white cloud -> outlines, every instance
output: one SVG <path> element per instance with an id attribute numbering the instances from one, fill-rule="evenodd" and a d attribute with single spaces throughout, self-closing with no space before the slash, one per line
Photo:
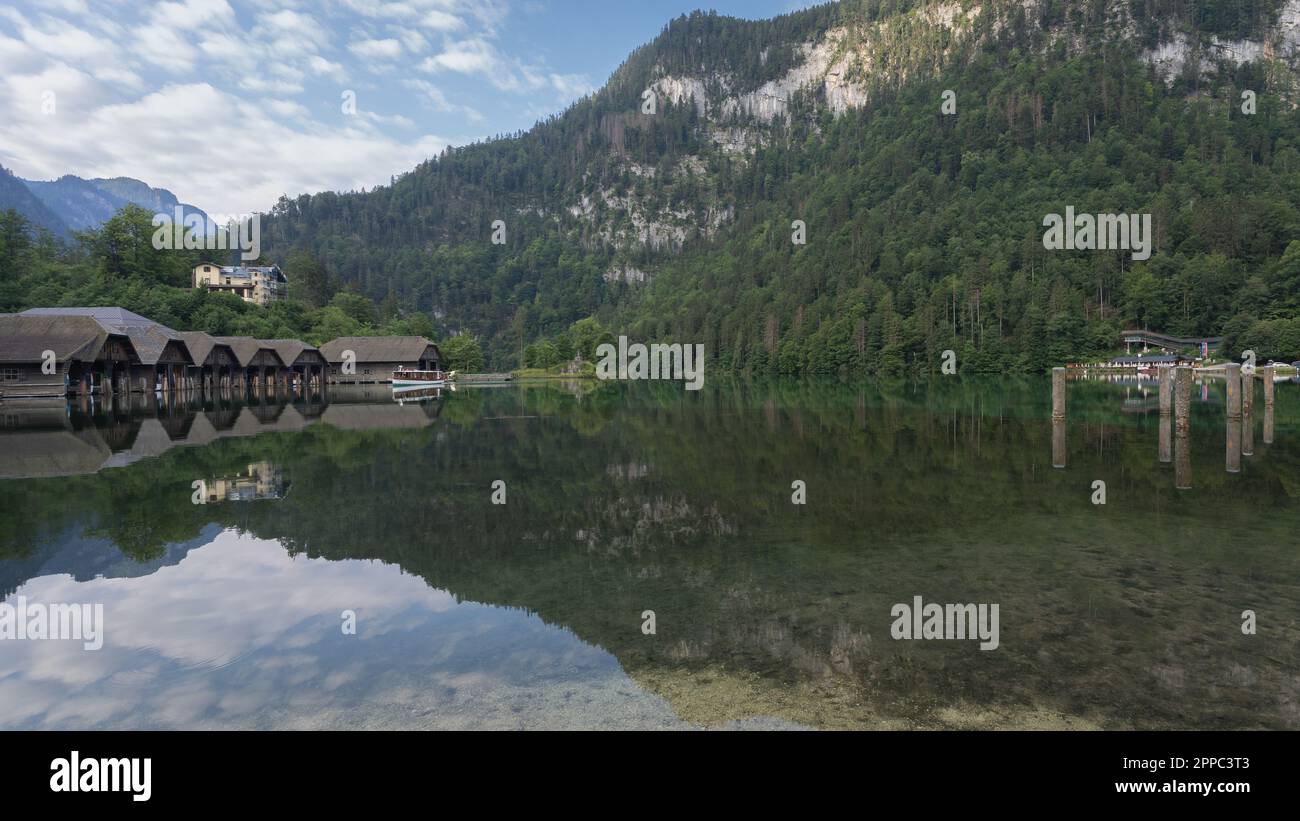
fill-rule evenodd
<path id="1" fill-rule="evenodd" d="M 203 83 L 168 85 L 135 101 L 97 107 L 78 118 L 76 128 L 69 128 L 61 93 L 58 116 L 44 117 L 39 113 L 40 88 L 53 84 L 64 89 L 72 101 L 85 92 L 87 78 L 63 72 L 56 77 L 31 78 L 15 87 L 12 77 L 0 93 L 0 108 L 13 109 L 16 94 L 26 100 L 21 119 L 0 121 L 0 153 L 24 175 L 50 179 L 73 170 L 86 177 L 131 176 L 172 191 L 214 213 L 241 213 L 269 209 L 282 194 L 371 188 L 439 153 L 450 141 L 428 134 L 411 141 L 394 139 L 375 130 L 374 119 L 335 124 L 296 120 L 306 109 L 279 101 L 252 102 Z"/>
<path id="2" fill-rule="evenodd" d="M 120 50 L 113 43 L 75 26 L 58 26 L 53 30 L 48 31 L 23 23 L 20 30 L 24 42 L 39 52 L 57 59 L 92 62 L 98 64 L 106 64 L 120 59 Z"/>
<path id="3" fill-rule="evenodd" d="M 467 75 L 481 76 L 499 90 L 513 92 L 535 92 L 548 88 L 555 90 L 568 102 L 591 91 L 593 87 L 586 75 L 569 74 L 565 75 L 549 72 L 539 66 L 526 64 L 517 59 L 505 57 L 493 44 L 481 38 L 448 40 L 442 51 L 421 61 L 417 68 L 426 73 L 449 71 Z"/>
<path id="4" fill-rule="evenodd" d="M 436 9 L 426 12 L 417 23 L 427 29 L 442 32 L 448 32 L 458 30 L 464 27 L 465 23 L 458 17 L 448 12 Z"/>
<path id="5" fill-rule="evenodd" d="M 482 115 L 472 107 L 455 104 L 450 102 L 442 90 L 425 80 L 417 78 L 408 78 L 402 82 L 404 86 L 417 92 L 423 102 L 435 110 L 462 114 L 474 122 L 482 121 Z"/>
<path id="6" fill-rule="evenodd" d="M 549 75 L 550 84 L 563 96 L 570 99 L 576 99 L 595 91 L 594 87 L 588 78 L 584 75 L 572 74 L 564 75 L 553 73 Z"/>
<path id="7" fill-rule="evenodd" d="M 135 44 L 133 51 L 146 61 L 170 72 L 187 73 L 193 69 L 195 62 L 195 56 L 192 44 L 176 32 L 173 28 L 160 24 L 154 24 L 134 29 L 131 34 Z"/>
<path id="8" fill-rule="evenodd" d="M 347 73 L 343 65 L 339 63 L 333 62 L 317 55 L 313 55 L 308 58 L 307 64 L 309 69 L 313 74 L 327 76 L 340 82 L 346 80 Z"/>
<path id="9" fill-rule="evenodd" d="M 393 60 L 402 56 L 403 50 L 401 42 L 397 39 L 389 38 L 387 39 L 370 39 L 355 41 L 348 46 L 349 50 L 358 56 L 369 59 L 382 59 Z"/>
<path id="10" fill-rule="evenodd" d="M 235 18 L 234 11 L 225 0 L 182 0 L 178 2 L 165 2 L 157 4 L 150 12 L 148 17 L 160 25 L 182 29 L 211 25 L 217 21 L 233 22 Z"/>
<path id="11" fill-rule="evenodd" d="M 312 51 L 328 48 L 331 43 L 331 37 L 328 29 L 305 14 L 286 9 L 274 13 L 260 16 L 255 30 L 265 32 L 288 47 L 297 42 L 297 48 L 306 48 Z"/>
<path id="12" fill-rule="evenodd" d="M 512 6 L 503 0 L 339 0 L 325 5 L 298 0 L 165 0 L 147 5 L 129 0 L 42 0 L 36 9 L 0 5 L 0 163 L 26 178 L 53 178 L 66 174 L 137 177 L 217 214 L 268 209 L 281 194 L 376 186 L 441 151 L 453 131 L 460 143 L 479 138 L 485 116 L 475 106 L 501 100 L 500 92 L 531 95 L 522 106 L 553 111 L 592 89 L 586 75 L 557 72 L 538 57 L 515 57 L 497 38 Z M 340 111 L 340 95 L 349 89 L 366 102 L 351 118 Z M 211 168 L 239 168 L 238 183 Z"/>
<path id="13" fill-rule="evenodd" d="M 412 54 L 418 54 L 428 49 L 429 45 L 427 41 L 419 32 L 411 29 L 405 29 L 398 33 L 398 36 L 406 50 Z"/>
<path id="14" fill-rule="evenodd" d="M 450 43 L 442 52 L 421 62 L 420 68 L 427 71 L 448 70 L 469 74 L 476 73 L 495 80 L 497 76 L 496 69 L 502 66 L 501 58 L 490 44 L 481 39 L 469 39 Z"/>

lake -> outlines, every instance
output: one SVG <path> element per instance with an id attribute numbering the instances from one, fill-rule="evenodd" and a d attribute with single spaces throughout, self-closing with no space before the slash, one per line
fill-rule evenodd
<path id="1" fill-rule="evenodd" d="M 116 407 L 0 406 L 0 594 L 9 608 L 102 604 L 102 648 L 68 640 L 0 640 L 0 728 L 352 728 L 477 729 L 1300 728 L 1300 385 L 1279 384 L 1271 444 L 1264 444 L 1262 394 L 1256 397 L 1253 452 L 1235 475 L 1226 470 L 1223 384 L 1194 386 L 1186 490 L 1175 489 L 1174 464 L 1159 460 L 1160 419 L 1154 383 L 1130 379 L 1070 383 L 1063 469 L 1054 467 L 1049 378 L 949 378 L 920 382 L 708 382 L 698 394 L 673 383 L 555 384 L 460 390 L 398 405 L 387 387 L 333 390 L 312 400 L 165 404 L 138 396 Z M 966 638 L 898 638 L 897 606 L 917 604 L 997 604 L 997 649 Z"/>

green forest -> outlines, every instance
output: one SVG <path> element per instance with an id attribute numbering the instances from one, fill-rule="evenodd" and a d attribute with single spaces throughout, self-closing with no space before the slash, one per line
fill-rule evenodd
<path id="1" fill-rule="evenodd" d="M 282 265 L 290 284 L 288 298 L 261 308 L 228 293 L 214 293 L 190 287 L 193 267 L 203 260 L 235 265 L 235 259 L 213 259 L 231 253 L 199 250 L 158 250 L 153 245 L 153 213 L 130 204 L 98 229 L 76 234 L 74 244 L 59 243 L 48 232 L 37 230 L 16 210 L 0 211 L 0 312 L 16 312 L 32 307 L 121 306 L 180 331 L 197 330 L 217 335 L 251 336 L 263 339 L 298 338 L 316 346 L 343 335 L 414 335 L 435 337 L 435 325 L 421 312 L 399 312 L 393 301 L 376 302 L 337 282 L 311 252 L 294 253 Z M 478 341 L 466 334 L 446 338 L 439 344 L 454 368 L 475 372 L 484 366 Z"/>
<path id="2" fill-rule="evenodd" d="M 140 244 L 141 215 L 127 212 L 69 248 L 31 234 L 12 213 L 0 220 L 0 309 L 67 304 L 120 304 L 178 328 L 322 340 L 353 333 L 416 333 L 451 341 L 489 369 L 558 365 L 612 335 L 704 345 L 712 368 L 740 373 L 895 374 L 936 370 L 943 350 L 956 350 L 961 369 L 979 372 L 1031 372 L 1116 351 L 1122 328 L 1139 327 L 1181 336 L 1224 336 L 1226 357 L 1251 348 L 1263 359 L 1300 360 L 1300 124 L 1294 71 L 1277 58 L 1236 65 L 1213 62 L 1212 38 L 1258 38 L 1277 19 L 1278 0 L 1132 0 L 1133 32 L 1116 33 L 1101 2 L 981 3 L 970 37 L 917 21 L 918 2 L 867 0 L 821 6 L 762 22 L 698 13 L 672 21 L 657 39 L 633 53 L 603 89 L 527 131 L 450 150 L 377 190 L 282 198 L 263 219 L 263 259 L 280 263 L 290 278 L 291 300 L 266 310 L 186 289 L 191 252 L 152 254 Z M 838 26 L 848 32 L 840 47 L 875 47 L 881 64 L 868 78 L 870 100 L 836 115 L 818 90 L 795 93 L 785 114 L 765 123 L 720 104 L 784 75 L 802 59 L 801 45 Z M 1129 251 L 1050 251 L 1043 248 L 1043 218 L 1069 207 L 1080 213 L 1151 214 L 1154 234 L 1151 258 L 1136 262 Z M 642 112 L 643 92 L 661 77 L 710 76 L 702 108 L 661 98 L 653 115 Z M 1176 34 L 1207 64 L 1166 79 L 1141 54 Z M 617 240 L 643 229 L 636 214 L 680 214 L 681 242 L 667 247 Z M 722 128 L 752 137 L 751 151 L 727 151 L 713 137 Z M 628 266 L 648 273 L 645 283 L 606 275 Z M 792 242 L 795 220 L 806 225 L 806 244 Z M 1082 37 L 1087 48 L 1070 48 L 1061 31 Z M 496 221 L 506 227 L 503 244 L 492 243 Z"/>

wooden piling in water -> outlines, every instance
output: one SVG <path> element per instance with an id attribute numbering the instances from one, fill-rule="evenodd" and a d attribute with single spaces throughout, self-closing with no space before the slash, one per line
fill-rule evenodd
<path id="1" fill-rule="evenodd" d="M 1190 446 L 1189 437 L 1184 435 L 1175 438 L 1175 485 L 1177 490 L 1187 490 L 1191 488 Z"/>
<path id="2" fill-rule="evenodd" d="M 1233 474 L 1240 473 L 1241 469 L 1242 445 L 1242 428 L 1241 419 L 1229 417 L 1226 424 L 1226 471 Z"/>
<path id="3" fill-rule="evenodd" d="M 1168 464 L 1172 459 L 1172 421 L 1173 389 L 1174 374 L 1171 366 L 1161 366 L 1158 371 L 1159 377 L 1159 438 L 1158 442 L 1159 462 Z"/>
<path id="4" fill-rule="evenodd" d="M 1242 412 L 1242 397 L 1241 364 L 1231 363 L 1226 366 L 1226 376 L 1227 388 L 1226 401 L 1227 415 L 1229 419 L 1240 419 Z"/>
<path id="5" fill-rule="evenodd" d="M 1053 368 L 1052 377 L 1052 420 L 1066 420 L 1066 369 L 1062 367 Z"/>
<path id="6" fill-rule="evenodd" d="M 1243 413 L 1241 427 L 1242 456 L 1253 456 L 1254 431 L 1253 426 L 1253 414 L 1255 383 L 1255 373 L 1248 373 L 1243 369 L 1242 380 Z"/>
<path id="7" fill-rule="evenodd" d="M 1174 399 L 1175 415 L 1175 431 L 1177 436 L 1187 437 L 1190 427 L 1190 409 L 1192 378 L 1192 369 L 1188 366 L 1178 366 L 1175 373 L 1175 395 Z"/>
<path id="8" fill-rule="evenodd" d="M 1052 453 L 1053 467 L 1057 469 L 1064 469 L 1067 465 L 1067 444 L 1066 423 L 1064 419 L 1052 419 Z"/>
<path id="9" fill-rule="evenodd" d="M 1066 396 L 1066 368 L 1058 367 L 1052 370 L 1052 464 L 1055 469 L 1065 469 L 1067 462 Z"/>
<path id="10" fill-rule="evenodd" d="M 1189 438 L 1190 428 L 1190 407 L 1193 376 L 1191 366 L 1178 366 L 1175 371 L 1174 379 L 1175 485 L 1178 490 L 1191 489 L 1190 444 Z"/>

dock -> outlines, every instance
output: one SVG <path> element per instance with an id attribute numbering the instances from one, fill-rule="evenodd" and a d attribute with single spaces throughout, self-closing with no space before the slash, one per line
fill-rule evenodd
<path id="1" fill-rule="evenodd" d="M 514 376 L 510 373 L 467 374 L 457 373 L 454 380 L 458 384 L 498 384 L 514 381 Z"/>

